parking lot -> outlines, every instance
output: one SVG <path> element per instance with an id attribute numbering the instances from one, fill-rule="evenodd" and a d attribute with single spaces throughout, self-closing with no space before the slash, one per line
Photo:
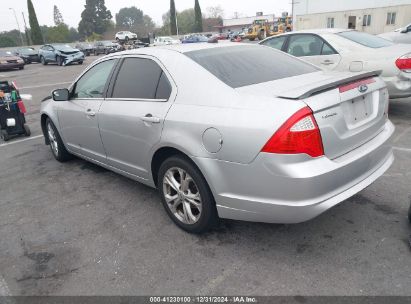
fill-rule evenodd
<path id="1" fill-rule="evenodd" d="M 62 164 L 55 161 L 41 134 L 39 111 L 41 100 L 56 88 L 65 87 L 96 57 L 90 56 L 83 65 L 66 66 L 31 64 L 21 71 L 0 71 L 0 79 L 15 80 L 25 94 L 33 94 L 33 99 L 25 103 L 28 111 L 27 119 L 32 131 L 31 138 L 21 137 L 0 145 L 0 295 L 221 295 L 411 295 L 410 226 L 407 219 L 407 212 L 411 198 L 411 99 L 391 101 L 390 117 L 397 127 L 393 138 L 395 161 L 392 167 L 378 180 L 360 193 L 311 221 L 295 225 L 279 225 L 225 221 L 214 231 L 200 236 L 187 234 L 174 225 L 163 209 L 156 191 L 126 178 L 79 159 Z"/>

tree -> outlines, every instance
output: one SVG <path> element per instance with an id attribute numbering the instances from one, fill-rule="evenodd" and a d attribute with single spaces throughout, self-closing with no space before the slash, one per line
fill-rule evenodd
<path id="1" fill-rule="evenodd" d="M 63 23 L 53 27 L 48 28 L 47 35 L 47 39 L 48 43 L 62 43 L 71 42 L 70 39 L 70 33 L 69 29 L 67 25 Z"/>
<path id="2" fill-rule="evenodd" d="M 43 39 L 39 24 L 36 15 L 34 8 L 34 7 L 31 0 L 27 0 L 28 11 L 29 15 L 29 22 L 31 30 L 30 31 L 31 38 L 32 42 L 34 45 L 38 45 L 43 44 Z"/>
<path id="3" fill-rule="evenodd" d="M 106 8 L 104 0 L 86 0 L 85 8 L 81 15 L 81 20 L 79 24 L 78 30 L 81 35 L 85 37 L 89 36 L 94 33 L 103 34 L 106 30 L 109 25 L 109 22 L 112 17 L 110 10 Z"/>
<path id="4" fill-rule="evenodd" d="M 177 33 L 177 28 L 176 11 L 175 4 L 174 0 L 170 0 L 170 4 L 169 19 L 170 31 L 171 35 L 176 35 Z"/>
<path id="5" fill-rule="evenodd" d="M 138 25 L 140 25 L 144 24 L 144 18 L 143 20 L 144 15 L 143 11 L 134 6 L 130 7 L 128 7 L 120 9 L 120 10 L 116 15 L 115 17 L 117 26 L 120 27 L 124 27 L 128 29 L 131 29 Z"/>
<path id="6" fill-rule="evenodd" d="M 179 33 L 184 34 L 190 33 L 197 32 L 195 29 L 195 14 L 194 9 L 186 9 L 178 14 L 178 21 Z M 201 29 L 200 32 L 202 31 Z"/>
<path id="7" fill-rule="evenodd" d="M 59 10 L 57 6 L 55 4 L 53 9 L 54 17 L 54 22 L 56 26 L 57 26 L 64 23 L 64 21 L 62 15 Z"/>
<path id="8" fill-rule="evenodd" d="M 220 5 L 215 6 L 207 7 L 207 9 L 206 9 L 208 14 L 207 15 L 208 18 L 223 18 L 224 16 L 224 11 Z"/>
<path id="9" fill-rule="evenodd" d="M 10 31 L 5 31 L 0 33 L 0 47 L 11 47 L 20 46 L 21 44 L 20 34 L 18 30 L 12 30 Z"/>
<path id="10" fill-rule="evenodd" d="M 202 18 L 202 14 L 200 6 L 198 0 L 195 0 L 195 2 L 194 11 L 195 15 L 194 32 L 201 32 L 203 31 Z"/>

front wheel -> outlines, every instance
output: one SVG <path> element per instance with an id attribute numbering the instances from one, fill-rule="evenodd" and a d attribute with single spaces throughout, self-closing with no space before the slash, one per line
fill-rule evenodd
<path id="1" fill-rule="evenodd" d="M 62 66 L 64 61 L 62 57 L 61 56 L 57 56 L 56 59 L 57 64 L 60 66 Z"/>
<path id="2" fill-rule="evenodd" d="M 79 61 L 78 64 L 81 65 L 83 64 L 83 61 Z"/>
<path id="3" fill-rule="evenodd" d="M 40 61 L 43 65 L 47 65 L 48 64 L 44 57 L 42 56 L 40 57 Z"/>
<path id="4" fill-rule="evenodd" d="M 205 179 L 201 173 L 191 162 L 184 158 L 179 156 L 173 156 L 164 161 L 159 170 L 158 179 L 158 187 L 164 208 L 174 223 L 182 229 L 190 233 L 202 233 L 212 228 L 216 223 L 218 219 L 215 202 L 213 196 Z"/>
<path id="5" fill-rule="evenodd" d="M 67 151 L 57 130 L 55 126 L 52 121 L 48 118 L 46 122 L 46 127 L 47 133 L 46 135 L 49 141 L 52 153 L 56 160 L 60 162 L 64 162 L 69 160 L 72 159 L 72 155 Z"/>

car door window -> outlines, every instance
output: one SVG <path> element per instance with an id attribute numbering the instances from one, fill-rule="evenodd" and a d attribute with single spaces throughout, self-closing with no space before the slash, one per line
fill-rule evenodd
<path id="1" fill-rule="evenodd" d="M 290 38 L 287 51 L 290 54 L 297 57 L 310 56 L 318 56 L 327 54 L 329 56 L 330 52 L 335 53 L 321 38 L 315 35 L 292 35 Z M 326 45 L 325 54 L 323 52 L 323 46 Z"/>
<path id="2" fill-rule="evenodd" d="M 331 49 L 331 46 L 326 43 L 324 43 L 323 46 L 322 50 L 321 55 L 332 55 L 336 54 L 336 53 L 332 47 Z"/>
<path id="3" fill-rule="evenodd" d="M 102 62 L 98 64 L 93 67 L 82 76 L 77 82 L 74 89 L 73 94 L 72 93 L 73 98 L 102 98 L 104 94 L 104 89 L 111 72 L 116 60 L 113 59 Z"/>
<path id="4" fill-rule="evenodd" d="M 116 82 L 113 89 L 112 98 L 148 99 L 168 99 L 171 93 L 171 87 L 167 78 L 158 64 L 151 59 L 141 58 L 125 58 L 116 79 Z"/>
<path id="5" fill-rule="evenodd" d="M 261 43 L 263 45 L 271 47 L 275 49 L 281 50 L 285 41 L 287 37 L 285 36 L 280 36 L 282 37 L 278 37 L 267 40 Z"/>

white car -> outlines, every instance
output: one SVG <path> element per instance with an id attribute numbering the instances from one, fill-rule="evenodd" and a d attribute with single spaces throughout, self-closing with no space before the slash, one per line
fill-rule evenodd
<path id="1" fill-rule="evenodd" d="M 396 43 L 411 43 L 411 24 L 410 24 L 406 26 L 398 29 L 393 32 L 384 33 L 379 35 L 381 37 L 388 40 L 392 41 Z"/>
<path id="2" fill-rule="evenodd" d="M 138 38 L 136 34 L 129 31 L 121 31 L 116 33 L 115 38 L 117 41 L 121 41 L 136 40 Z"/>
<path id="3" fill-rule="evenodd" d="M 154 39 L 153 46 L 170 45 L 180 44 L 181 42 L 180 40 L 174 39 L 171 37 L 166 36 L 164 37 L 157 37 Z"/>
<path id="4" fill-rule="evenodd" d="M 325 70 L 345 71 L 356 72 L 382 70 L 381 76 L 386 83 L 389 91 L 390 98 L 403 98 L 411 96 L 411 45 L 403 44 L 395 44 L 392 42 L 376 36 L 354 30 L 340 29 L 323 29 L 319 30 L 301 31 L 283 34 L 265 39 L 260 44 L 278 49 L 318 66 Z"/>

